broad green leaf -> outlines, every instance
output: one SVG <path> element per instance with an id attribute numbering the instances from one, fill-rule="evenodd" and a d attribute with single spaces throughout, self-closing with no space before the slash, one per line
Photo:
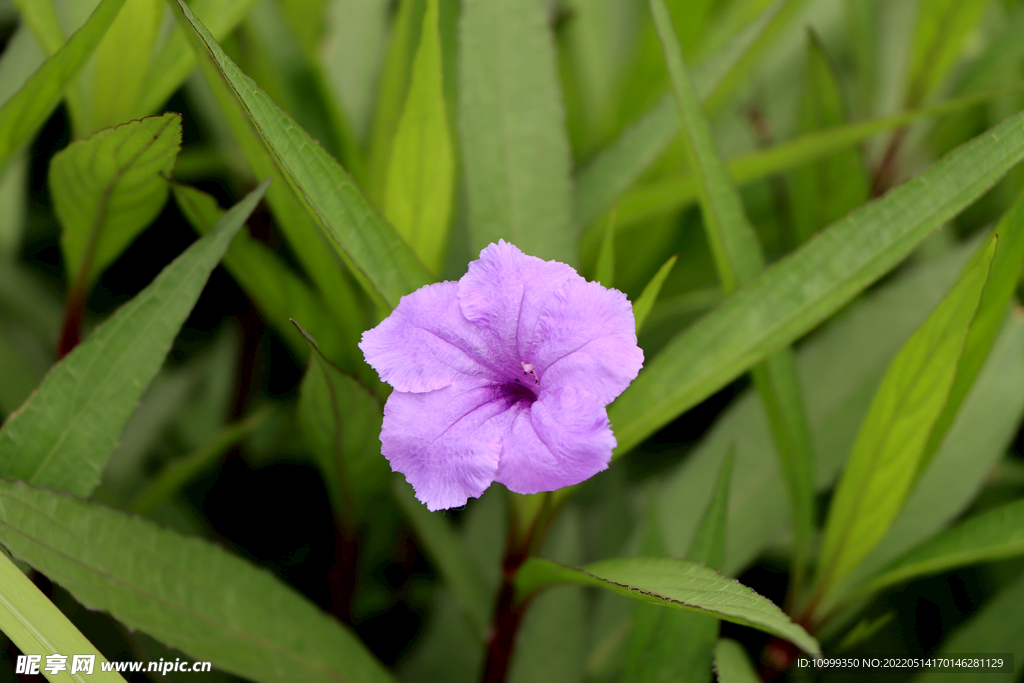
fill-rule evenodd
<path id="1" fill-rule="evenodd" d="M 1024 655 L 1024 585 L 1024 573 L 992 598 L 965 623 L 961 625 L 945 640 L 936 653 L 940 657 L 947 654 L 970 653 L 1012 653 L 1014 657 L 1014 667 L 1018 670 Z M 922 673 L 911 679 L 912 683 L 974 683 L 979 680 L 978 670 L 963 669 L 959 671 L 930 671 Z M 987 674 L 984 680 L 997 681 L 1011 681 L 1014 674 Z"/>
<path id="2" fill-rule="evenodd" d="M 994 258 L 990 275 L 975 319 L 972 324 L 949 396 L 931 434 L 922 459 L 922 467 L 926 466 L 942 444 L 943 440 L 952 424 L 963 401 L 988 357 L 1004 320 L 1024 263 L 1024 192 L 1021 192 L 1014 203 L 1004 214 L 994 229 L 999 238 L 999 247 Z"/>
<path id="3" fill-rule="evenodd" d="M 855 148 L 848 148 L 822 160 L 799 168 L 793 173 L 791 201 L 795 246 L 804 242 L 818 229 L 838 219 L 868 199 L 868 182 L 859 150 Z M 808 44 L 804 85 L 798 116 L 798 130 L 802 134 L 843 125 L 848 121 L 840 84 L 824 47 L 812 30 L 808 35 Z"/>
<path id="4" fill-rule="evenodd" d="M 210 60 L 204 59 L 199 62 L 216 101 L 227 122 L 230 133 L 238 144 L 254 177 L 269 177 L 274 180 L 267 192 L 267 201 L 288 243 L 315 286 L 327 314 L 319 316 L 323 324 L 300 318 L 321 341 L 323 350 L 348 371 L 358 373 L 366 381 L 372 380 L 372 370 L 363 361 L 356 346 L 360 334 L 367 326 L 360 300 L 350 279 L 346 277 L 339 253 L 327 243 L 329 238 L 278 164 L 253 125 L 241 102 Z M 296 335 L 297 353 L 305 354 L 306 343 Z M 293 302 L 297 306 L 305 307 L 305 303 Z"/>
<path id="5" fill-rule="evenodd" d="M 728 294 L 761 272 L 765 266 L 765 259 L 753 227 L 746 216 L 742 202 L 717 151 L 677 43 L 663 0 L 651 0 L 650 5 L 663 47 L 681 122 L 683 143 L 689 166 L 698 177 L 698 191 L 705 229 L 723 289 Z M 799 575 L 805 561 L 814 527 L 813 488 L 814 484 L 813 461 L 805 412 L 797 383 L 795 367 L 789 349 L 783 349 L 768 357 L 765 362 L 754 369 L 753 376 L 769 417 L 777 453 L 790 497 L 797 541 L 794 561 Z"/>
<path id="6" fill-rule="evenodd" d="M 718 683 L 758 683 L 761 679 L 750 662 L 744 649 L 739 643 L 733 640 L 723 638 L 716 642 L 714 650 L 714 665 Z"/>
<path id="7" fill-rule="evenodd" d="M 57 653 L 67 653 L 66 670 L 53 674 L 44 671 L 43 675 L 50 681 L 74 681 L 81 683 L 97 681 L 101 683 L 125 682 L 117 672 L 103 672 L 101 664 L 108 661 L 77 629 L 67 618 L 4 553 L 0 550 L 0 630 L 12 640 L 21 653 L 41 655 L 40 669 L 47 665 L 45 657 Z M 71 673 L 73 661 L 72 655 L 93 655 L 95 659 L 92 671 Z"/>
<path id="8" fill-rule="evenodd" d="M 893 359 L 865 417 L 831 503 L 819 560 L 821 591 L 829 592 L 874 548 L 897 516 L 919 471 L 920 461 L 930 433 L 949 394 L 966 340 L 988 278 L 996 246 L 994 237 L 979 250 L 949 293 Z"/>
<path id="9" fill-rule="evenodd" d="M 388 487 L 390 472 L 386 459 L 381 455 L 379 438 L 383 416 L 382 407 L 376 397 L 353 377 L 342 372 L 320 352 L 314 339 L 300 328 L 310 347 L 310 360 L 300 390 L 298 417 L 300 431 L 307 448 L 311 451 L 322 473 L 338 520 L 351 531 L 362 521 L 372 516 L 371 502 Z"/>
<path id="10" fill-rule="evenodd" d="M 85 24 L 72 36 L 60 50 L 44 62 L 19 91 L 0 108 L 0 170 L 6 167 L 12 155 L 29 143 L 59 103 L 71 80 L 93 52 L 117 15 L 126 0 L 102 0 Z"/>
<path id="11" fill-rule="evenodd" d="M 678 255 L 675 255 L 662 265 L 643 290 L 633 306 L 637 332 L 639 333 L 650 312 L 658 298 L 661 288 L 678 259 Z"/>
<path id="12" fill-rule="evenodd" d="M 877 592 L 895 584 L 921 576 L 940 573 L 963 566 L 1013 557 L 1024 553 L 1024 501 L 1019 500 L 973 516 L 921 544 L 899 559 L 865 585 L 855 590 L 855 594 L 862 595 Z"/>
<path id="13" fill-rule="evenodd" d="M 180 114 L 169 113 L 162 116 L 133 121 L 100 131 L 85 139 L 74 142 L 53 157 L 48 176 L 49 187 L 55 210 L 62 227 L 61 243 L 69 279 L 73 283 L 71 296 L 82 296 L 102 273 L 161 211 L 168 195 L 167 181 L 180 148 L 182 132 Z"/>
<path id="14" fill-rule="evenodd" d="M 649 634 L 634 633 L 633 651 L 640 654 L 627 660 L 632 666 L 627 668 L 627 681 L 686 681 L 694 683 L 711 680 L 712 652 L 719 630 L 718 621 L 702 615 L 672 610 L 663 610 L 647 603 L 639 603 L 637 620 L 647 617 L 642 612 L 649 612 L 653 622 Z M 688 560 L 720 571 L 724 559 L 728 505 L 734 452 L 730 451 L 722 465 L 712 498 L 699 522 L 687 556 Z"/>
<path id="15" fill-rule="evenodd" d="M 564 128 L 564 118 L 556 71 L 555 53 L 543 1 L 499 2 L 468 0 L 463 3 L 460 28 L 458 116 L 472 250 L 477 251 L 503 237 L 528 254 L 576 266 L 580 265 L 572 216 L 569 145 Z"/>
<path id="16" fill-rule="evenodd" d="M 587 225 L 613 204 L 620 202 L 619 227 L 623 228 L 648 218 L 673 212 L 695 201 L 697 197 L 696 179 L 685 173 L 677 173 L 626 192 L 646 165 L 638 167 L 635 173 L 626 173 L 630 168 L 619 163 L 620 159 L 609 151 L 599 156 L 578 175 L 575 198 L 580 225 Z M 812 132 L 767 149 L 738 156 L 727 163 L 732 179 L 740 185 L 800 166 L 849 148 L 862 140 L 920 119 L 963 110 L 995 97 L 995 92 L 984 92 L 880 118 Z M 629 143 L 624 149 L 636 149 L 638 143 L 622 140 Z"/>
<path id="17" fill-rule="evenodd" d="M 220 462 L 225 452 L 258 428 L 265 420 L 269 411 L 265 409 L 257 412 L 247 418 L 226 426 L 213 435 L 209 442 L 187 455 L 173 461 L 160 471 L 152 482 L 131 504 L 130 509 L 134 514 L 149 515 L 156 511 L 162 504 L 169 501 L 182 492 L 187 485 L 213 469 Z"/>
<path id="18" fill-rule="evenodd" d="M 88 124 L 90 130 L 98 130 L 122 123 L 137 115 L 138 104 L 147 81 L 150 61 L 164 9 L 163 0 L 126 0 L 122 10 L 97 48 L 89 97 L 91 106 Z"/>
<path id="19" fill-rule="evenodd" d="M 539 558 L 530 558 L 516 574 L 516 593 L 526 596 L 545 586 L 560 583 L 578 584 L 599 587 L 637 600 L 696 613 L 758 629 L 792 642 L 809 653 L 820 653 L 818 642 L 770 601 L 734 580 L 725 577 L 704 565 L 670 558 L 639 557 L 605 560 L 580 569 L 569 567 Z"/>
<path id="20" fill-rule="evenodd" d="M 445 105 L 441 38 L 439 32 L 439 0 L 428 0 L 419 44 L 413 64 L 408 93 L 392 144 L 384 197 L 384 213 L 432 273 L 438 273 L 442 267 L 448 238 L 455 187 L 454 153 Z"/>
<path id="21" fill-rule="evenodd" d="M 181 85 L 197 63 L 195 53 L 182 26 L 176 24 L 170 34 L 153 55 L 145 88 L 136 110 L 140 115 L 147 115 L 157 110 Z M 192 0 L 189 6 L 208 28 L 216 40 L 223 40 L 242 20 L 257 0 Z"/>
<path id="22" fill-rule="evenodd" d="M 906 101 L 909 106 L 916 106 L 934 91 L 956 60 L 967 36 L 978 24 L 987 5 L 988 0 L 920 0 L 917 9 L 917 19 L 910 54 L 907 81 Z"/>
<path id="23" fill-rule="evenodd" d="M 650 434 L 777 349 L 807 332 L 902 260 L 926 236 L 973 201 L 1024 156 L 1024 117 L 1018 115 L 943 158 L 917 177 L 830 226 L 784 260 L 776 264 L 729 297 L 722 305 L 674 338 L 652 361 L 608 411 L 618 442 L 617 454 L 626 453 Z"/>
<path id="24" fill-rule="evenodd" d="M 415 531 L 425 551 L 442 575 L 458 603 L 460 611 L 475 639 L 482 643 L 489 623 L 492 606 L 488 600 L 489 593 L 486 584 L 470 561 L 450 523 L 441 512 L 431 512 L 415 498 L 411 487 L 396 476 L 391 483 L 395 498 Z"/>
<path id="25" fill-rule="evenodd" d="M 147 288 L 119 310 L 52 369 L 29 401 L 0 428 L 0 476 L 83 496 L 89 495 L 98 483 L 100 475 L 140 397 L 158 371 L 176 335 L 226 248 L 267 187 L 264 183 L 230 210 L 209 235 L 199 240 L 160 273 Z"/>
<path id="26" fill-rule="evenodd" d="M 0 540 L 16 556 L 57 582 L 88 608 L 105 610 L 129 628 L 141 630 L 197 659 L 210 661 L 218 668 L 261 683 L 298 680 L 372 683 L 392 681 L 390 676 L 350 631 L 267 571 L 257 567 L 204 540 L 182 536 L 146 520 L 19 482 L 1 482 L 0 487 Z"/>
<path id="27" fill-rule="evenodd" d="M 298 320 L 319 340 L 330 357 L 343 357 L 343 340 L 329 318 L 323 314 L 324 305 L 319 295 L 304 279 L 294 272 L 267 246 L 241 231 L 232 242 L 224 256 L 223 264 L 257 306 L 264 318 L 288 343 L 292 351 L 302 358 L 306 355 L 309 346 L 290 320 Z M 212 196 L 194 188 L 174 183 L 172 188 L 177 204 L 191 225 L 201 234 L 208 233 L 224 213 Z"/>
<path id="28" fill-rule="evenodd" d="M 395 306 L 402 296 L 429 282 L 431 278 L 423 265 L 395 231 L 371 205 L 343 168 L 285 113 L 276 106 L 226 55 L 210 34 L 185 4 L 179 0 L 178 5 L 184 19 L 193 28 L 198 47 L 226 79 L 277 162 L 313 214 L 354 269 L 389 306 Z"/>

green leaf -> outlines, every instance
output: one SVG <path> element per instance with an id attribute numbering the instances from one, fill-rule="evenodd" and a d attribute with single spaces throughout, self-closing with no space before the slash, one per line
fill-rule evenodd
<path id="1" fill-rule="evenodd" d="M 59 103 L 71 80 L 94 51 L 126 0 L 102 0 L 85 24 L 71 37 L 64 46 L 41 66 L 17 93 L 0 108 L 0 170 L 6 167 L 12 155 L 30 142 Z"/>
<path id="2" fill-rule="evenodd" d="M 314 333 L 323 345 L 322 350 L 347 370 L 357 374 L 366 381 L 374 380 L 373 371 L 363 361 L 356 345 L 360 334 L 367 326 L 361 301 L 353 283 L 346 275 L 338 251 L 326 243 L 329 239 L 286 175 L 277 164 L 234 92 L 209 59 L 202 59 L 200 63 L 207 81 L 235 139 L 255 177 L 271 177 L 273 181 L 266 194 L 268 204 L 289 245 L 314 284 L 327 315 L 312 317 L 296 317 Z M 282 333 L 296 344 L 296 353 L 305 354 L 308 346 L 290 323 L 285 326 L 283 319 L 278 319 L 279 324 L 291 331 Z M 308 302 L 293 301 L 298 313 L 302 314 Z"/>
<path id="3" fill-rule="evenodd" d="M 503 237 L 528 254 L 579 266 L 579 258 L 572 218 L 569 145 L 564 128 L 564 118 L 556 70 L 555 52 L 543 3 L 536 0 L 497 3 L 486 0 L 467 0 L 462 7 L 459 54 L 459 122 L 470 235 L 474 252 Z"/>
<path id="4" fill-rule="evenodd" d="M 84 294 L 96 279 L 161 211 L 168 193 L 167 181 L 180 148 L 182 132 L 181 114 L 169 113 L 162 116 L 133 121 L 100 131 L 85 139 L 74 142 L 53 157 L 48 175 L 49 187 L 55 210 L 63 229 L 61 239 L 65 262 L 74 293 Z"/>
<path id="5" fill-rule="evenodd" d="M 211 661 L 218 668 L 261 683 L 302 680 L 374 683 L 393 680 L 350 631 L 267 571 L 257 567 L 204 540 L 185 537 L 141 518 L 17 482 L 0 481 L 0 539 L 15 555 L 60 584 L 88 608 L 105 610 L 128 627 L 144 632 L 197 659 Z"/>
<path id="6" fill-rule="evenodd" d="M 439 273 L 443 263 L 450 225 L 455 185 L 454 151 L 445 107 L 441 40 L 438 27 L 439 13 L 439 0 L 428 0 L 418 49 L 413 63 L 408 94 L 391 147 L 391 158 L 388 166 L 384 205 L 384 213 L 432 273 Z"/>
<path id="7" fill-rule="evenodd" d="M 85 496 L 90 495 L 143 391 L 157 373 L 177 333 L 235 233 L 253 209 L 267 187 L 264 183 L 229 211 L 209 235 L 199 240 L 167 267 L 147 288 L 112 316 L 51 370 L 38 389 L 21 409 L 9 418 L 0 431 L 0 476 Z"/>
<path id="8" fill-rule="evenodd" d="M 793 173 L 791 199 L 795 245 L 803 243 L 819 228 L 836 220 L 868 200 L 868 182 L 858 148 L 848 148 L 812 164 L 805 165 Z M 824 46 L 813 31 L 809 31 L 804 86 L 798 117 L 798 129 L 801 134 L 844 125 L 848 121 L 840 84 Z"/>
<path id="9" fill-rule="evenodd" d="M 240 231 L 224 255 L 223 264 L 252 300 L 264 318 L 286 341 L 293 353 L 304 358 L 308 351 L 308 344 L 290 320 L 300 320 L 322 344 L 326 354 L 331 358 L 343 357 L 344 342 L 329 316 L 323 314 L 324 305 L 319 294 L 298 274 L 291 270 L 285 262 L 266 245 L 253 238 L 245 231 Z M 201 234 L 208 233 L 224 213 L 213 197 L 192 187 L 172 183 L 171 187 L 178 206 L 191 225 Z"/>
<path id="10" fill-rule="evenodd" d="M 149 63 L 163 15 L 164 3 L 160 0 L 126 0 L 123 8 L 96 50 L 90 94 L 91 108 L 88 124 L 89 130 L 100 130 L 126 121 L 134 117 L 147 79 Z"/>
<path id="11" fill-rule="evenodd" d="M 196 66 L 196 55 L 182 26 L 176 24 L 170 34 L 153 56 L 145 88 L 135 111 L 144 116 L 156 111 L 181 85 Z M 241 22 L 257 0 L 193 0 L 189 3 L 193 12 L 202 20 L 216 40 L 223 40 Z"/>
<path id="12" fill-rule="evenodd" d="M 776 264 L 729 297 L 722 305 L 675 337 L 645 368 L 631 386 L 612 405 L 608 412 L 618 440 L 617 455 L 626 452 L 668 422 L 777 349 L 807 332 L 902 260 L 923 239 L 979 196 L 1024 156 L 1024 117 L 1018 115 L 940 160 L 922 174 L 829 227 L 783 261 Z"/>
<path id="13" fill-rule="evenodd" d="M 639 603 L 637 607 L 637 621 L 649 618 L 652 622 L 649 633 L 634 631 L 632 651 L 638 654 L 630 657 L 627 678 L 631 681 L 710 681 L 712 664 L 711 654 L 719 631 L 718 621 L 702 615 L 673 610 L 662 610 L 648 603 Z M 699 522 L 686 559 L 720 571 L 724 559 L 729 492 L 735 451 L 731 449 L 722 464 L 712 498 Z"/>
<path id="14" fill-rule="evenodd" d="M 888 567 L 878 576 L 853 592 L 859 596 L 875 593 L 895 584 L 921 576 L 940 573 L 963 566 L 1013 557 L 1024 553 L 1024 501 L 1018 500 L 974 516 L 919 545 Z"/>
<path id="15" fill-rule="evenodd" d="M 818 160 L 851 147 L 861 140 L 920 119 L 963 110 L 995 97 L 995 92 L 985 92 L 885 117 L 812 132 L 767 149 L 738 156 L 727 163 L 733 181 L 741 185 Z M 585 191 L 589 193 L 586 199 L 596 207 L 606 207 L 618 202 L 620 207 L 620 229 L 655 216 L 669 214 L 694 202 L 697 198 L 696 179 L 685 173 L 674 174 L 622 194 L 636 178 L 635 176 L 614 184 L 601 182 L 599 177 L 590 178 L 589 167 L 580 175 L 577 187 L 577 200 L 584 201 L 579 196 Z M 594 209 L 587 209 L 585 217 Z"/>
<path id="16" fill-rule="evenodd" d="M 989 355 L 1006 316 L 1006 312 L 1014 293 L 1024 262 L 1024 192 L 1021 192 L 1014 203 L 1004 214 L 994 229 L 994 233 L 999 236 L 999 244 L 977 314 L 972 324 L 949 396 L 931 434 L 922 459 L 922 468 L 928 464 L 940 447 L 957 414 L 960 407 Z"/>
<path id="17" fill-rule="evenodd" d="M 42 655 L 40 669 L 46 666 L 45 657 L 57 653 L 67 653 L 66 671 L 55 674 L 43 673 L 48 680 L 111 683 L 125 681 L 117 672 L 103 672 L 101 664 L 107 660 L 9 558 L 4 552 L 0 550 L 0 630 L 9 637 L 22 653 Z M 71 655 L 93 655 L 95 659 L 93 670 L 88 673 L 81 671 L 71 674 L 73 661 Z"/>
<path id="18" fill-rule="evenodd" d="M 379 438 L 383 416 L 382 407 L 374 395 L 354 378 L 342 372 L 320 352 L 314 339 L 299 327 L 311 349 L 307 371 L 300 388 L 298 421 L 303 440 L 314 456 L 326 484 L 337 519 L 351 530 L 372 514 L 370 503 L 386 489 L 389 483 L 390 469 L 380 451 Z"/>
<path id="19" fill-rule="evenodd" d="M 899 512 L 919 471 L 920 461 L 930 433 L 948 396 L 966 340 L 988 278 L 997 241 L 993 238 L 979 250 L 949 293 L 893 359 L 865 417 L 832 501 L 819 558 L 820 590 L 827 593 L 846 577 L 882 538 Z"/>
<path id="20" fill-rule="evenodd" d="M 932 93 L 958 57 L 965 39 L 978 24 L 989 0 L 920 0 L 917 9 L 917 18 L 911 50 L 907 81 L 906 103 L 910 106 L 916 106 Z"/>
<path id="21" fill-rule="evenodd" d="M 724 164 L 716 148 L 680 51 L 663 0 L 650 0 L 652 14 L 662 43 L 682 126 L 682 137 L 689 167 L 697 174 L 699 197 L 706 233 L 723 289 L 728 294 L 761 272 L 765 266 L 765 259 L 756 235 L 745 213 L 738 191 L 732 184 Z M 813 488 L 814 484 L 813 458 L 805 413 L 796 377 L 795 367 L 789 349 L 783 349 L 768 357 L 765 362 L 754 369 L 753 377 L 766 408 L 778 456 L 790 497 L 796 538 L 795 566 L 797 574 L 801 574 L 814 528 Z"/>
<path id="22" fill-rule="evenodd" d="M 755 628 L 785 639 L 814 654 L 821 652 L 817 642 L 770 601 L 734 580 L 725 577 L 704 565 L 668 558 L 639 557 L 605 560 L 580 569 L 565 566 L 540 558 L 530 558 L 516 574 L 516 593 L 524 597 L 545 586 L 558 583 L 577 584 L 600 587 L 637 600 L 695 613 Z"/>
<path id="23" fill-rule="evenodd" d="M 184 20 L 193 28 L 198 47 L 228 82 L 277 162 L 313 214 L 354 269 L 389 306 L 395 306 L 401 297 L 430 282 L 431 277 L 423 265 L 395 231 L 376 211 L 343 168 L 243 73 L 226 55 L 207 30 L 184 3 L 179 0 L 178 5 Z"/>
<path id="24" fill-rule="evenodd" d="M 440 572 L 459 605 L 461 613 L 468 624 L 473 637 L 484 643 L 492 606 L 488 600 L 490 591 L 476 569 L 471 563 L 452 527 L 442 512 L 431 512 L 415 498 L 411 487 L 400 478 L 395 476 L 392 483 L 394 495 L 403 512 L 415 531 L 425 551 Z"/>
<path id="25" fill-rule="evenodd" d="M 938 649 L 936 656 L 963 653 L 1013 653 L 1016 667 L 1024 656 L 1024 588 L 1024 573 L 1004 588 L 965 623 L 959 626 Z M 973 669 L 963 669 L 956 671 L 927 671 L 911 679 L 914 683 L 974 683 L 979 679 L 978 671 Z M 995 674 L 986 680 L 999 680 Z M 1003 680 L 1012 680 L 1012 676 L 1008 674 Z"/>
<path id="26" fill-rule="evenodd" d="M 714 649 L 714 665 L 718 683 L 758 683 L 761 679 L 751 664 L 743 647 L 736 641 L 729 639 L 718 639 Z"/>
<path id="27" fill-rule="evenodd" d="M 678 255 L 674 255 L 661 266 L 643 290 L 633 306 L 637 332 L 639 332 L 658 298 L 662 286 L 678 259 Z"/>

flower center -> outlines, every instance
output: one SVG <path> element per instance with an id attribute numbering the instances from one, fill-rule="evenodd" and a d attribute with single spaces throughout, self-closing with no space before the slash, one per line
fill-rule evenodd
<path id="1" fill-rule="evenodd" d="M 537 400 L 539 392 L 539 385 L 540 381 L 536 374 L 533 364 L 521 362 L 522 370 L 522 374 L 505 384 L 505 393 L 511 403 L 515 404 L 523 401 L 531 403 Z"/>

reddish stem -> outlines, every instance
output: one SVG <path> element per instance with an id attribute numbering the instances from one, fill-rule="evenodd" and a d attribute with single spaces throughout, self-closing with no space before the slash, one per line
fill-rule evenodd
<path id="1" fill-rule="evenodd" d="M 504 683 L 508 673 L 518 629 L 527 606 L 527 602 L 516 602 L 515 597 L 515 588 L 514 581 L 516 572 L 526 558 L 526 554 L 510 547 L 506 554 L 503 564 L 503 581 L 498 596 L 494 613 L 494 620 L 488 635 L 487 655 L 481 683 Z"/>
<path id="2" fill-rule="evenodd" d="M 70 293 L 66 306 L 61 335 L 58 342 L 57 351 L 58 361 L 64 357 L 80 343 L 82 325 L 84 317 L 85 301 L 84 291 L 76 286 Z"/>

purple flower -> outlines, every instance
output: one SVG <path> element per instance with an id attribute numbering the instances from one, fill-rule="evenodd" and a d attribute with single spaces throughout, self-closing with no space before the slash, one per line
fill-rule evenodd
<path id="1" fill-rule="evenodd" d="M 584 280 L 569 265 L 525 255 L 512 244 L 500 241 L 485 248 L 459 281 L 428 285 L 403 298 L 389 317 L 363 335 L 360 347 L 368 363 L 395 389 L 386 403 L 381 437 L 382 451 L 395 471 L 401 471 L 430 510 L 462 506 L 497 480 L 514 492 L 530 494 L 576 484 L 607 468 L 615 443 L 605 408 L 638 374 L 644 355 L 637 345 L 632 307 L 623 293 Z"/>

